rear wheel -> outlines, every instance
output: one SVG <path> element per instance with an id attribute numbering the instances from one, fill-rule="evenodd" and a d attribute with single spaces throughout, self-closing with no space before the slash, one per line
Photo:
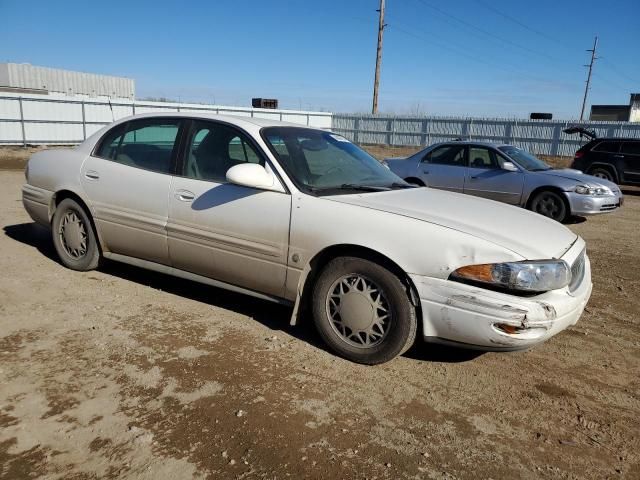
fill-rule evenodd
<path id="1" fill-rule="evenodd" d="M 613 182 L 615 182 L 614 178 L 610 170 L 609 170 L 605 168 L 595 168 L 591 170 L 590 169 L 589 174 L 598 178 L 604 179 Z"/>
<path id="2" fill-rule="evenodd" d="M 61 201 L 55 211 L 52 221 L 52 236 L 55 249 L 63 265 L 71 269 L 81 271 L 87 271 L 95 269 L 98 265 L 100 258 L 100 253 L 95 234 L 88 214 L 80 204 L 70 197 Z"/>
<path id="3" fill-rule="evenodd" d="M 340 257 L 329 262 L 321 273 L 314 287 L 312 306 L 314 321 L 320 335 L 334 352 L 352 361 L 365 364 L 377 364 L 386 362 L 403 353 L 412 345 L 416 337 L 417 325 L 415 308 L 410 301 L 405 287 L 398 277 L 382 266 L 364 259 L 353 257 Z"/>
<path id="4" fill-rule="evenodd" d="M 530 209 L 535 212 L 557 221 L 561 222 L 565 221 L 569 214 L 568 208 L 564 200 L 559 193 L 547 190 L 538 193 L 532 200 L 530 205 Z"/>

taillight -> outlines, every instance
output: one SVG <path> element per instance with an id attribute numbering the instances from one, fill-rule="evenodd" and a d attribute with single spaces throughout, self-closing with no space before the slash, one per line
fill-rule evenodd
<path id="1" fill-rule="evenodd" d="M 577 151 L 575 154 L 575 159 L 578 159 L 583 157 L 584 156 L 584 152 L 582 151 Z"/>

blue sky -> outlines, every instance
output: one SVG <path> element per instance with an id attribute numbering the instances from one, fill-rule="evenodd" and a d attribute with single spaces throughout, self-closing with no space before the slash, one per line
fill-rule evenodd
<path id="1" fill-rule="evenodd" d="M 282 107 L 350 112 L 370 111 L 377 32 L 377 0 L 309 0 L 111 1 L 105 2 L 0 0 L 0 60 L 130 77 L 136 80 L 137 97 L 161 96 L 190 101 L 249 106 L 252 96 L 277 97 Z M 390 113 L 490 116 L 522 116 L 534 111 L 553 112 L 556 118 L 574 118 L 579 115 L 588 58 L 595 34 L 600 40 L 589 103 L 604 104 L 628 103 L 630 92 L 640 92 L 640 1 L 546 0 L 527 1 L 503 0 L 388 0 L 380 92 L 380 111 Z"/>

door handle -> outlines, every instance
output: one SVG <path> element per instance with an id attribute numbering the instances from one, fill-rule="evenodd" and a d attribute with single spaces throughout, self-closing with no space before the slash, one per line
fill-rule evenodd
<path id="1" fill-rule="evenodd" d="M 429 171 L 427 170 L 423 170 L 424 175 L 425 174 L 429 174 Z"/>
<path id="2" fill-rule="evenodd" d="M 190 202 L 194 200 L 195 196 L 196 195 L 192 192 L 185 190 L 179 190 L 175 192 L 175 196 L 178 200 L 186 202 Z"/>
<path id="3" fill-rule="evenodd" d="M 618 154 L 614 155 L 614 158 L 624 158 L 624 155 L 622 154 Z"/>
<path id="4" fill-rule="evenodd" d="M 85 177 L 89 179 L 95 180 L 99 179 L 100 176 L 98 172 L 91 170 L 89 170 L 85 172 Z"/>

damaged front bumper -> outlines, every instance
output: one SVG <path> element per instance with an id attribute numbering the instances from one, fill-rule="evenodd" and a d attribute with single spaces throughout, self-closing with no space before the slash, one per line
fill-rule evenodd
<path id="1" fill-rule="evenodd" d="M 624 201 L 624 197 L 622 193 L 618 191 L 612 195 L 600 196 L 578 194 L 574 192 L 564 192 L 567 197 L 572 215 L 580 216 L 593 215 L 615 211 L 623 205 Z"/>
<path id="2" fill-rule="evenodd" d="M 530 297 L 522 297 L 488 290 L 452 281 L 416 275 L 410 275 L 418 290 L 422 310 L 423 334 L 427 341 L 452 344 L 486 350 L 518 350 L 525 349 L 542 342 L 577 322 L 589 299 L 592 289 L 590 263 L 585 254 L 583 275 L 580 281 L 570 287 Z M 561 257 L 572 266 L 584 250 L 584 241 L 578 241 Z"/>

